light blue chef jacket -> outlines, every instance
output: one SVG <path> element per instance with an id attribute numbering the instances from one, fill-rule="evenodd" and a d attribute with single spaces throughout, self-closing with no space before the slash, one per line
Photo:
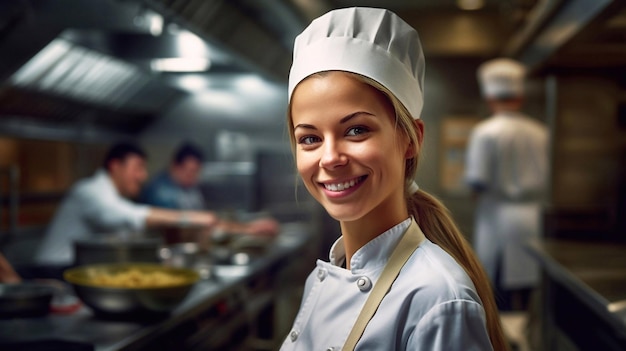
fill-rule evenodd
<path id="1" fill-rule="evenodd" d="M 424 240 L 408 260 L 367 326 L 354 350 L 430 350 L 453 351 L 492 350 L 486 326 L 485 312 L 471 279 L 449 254 L 428 240 Z M 292 328 L 281 347 L 281 351 L 341 350 L 363 306 L 395 247 L 411 223 L 411 219 L 407 219 L 366 244 L 353 255 L 349 271 L 339 266 L 346 260 L 342 239 L 338 239 L 331 249 L 330 262 L 317 261 L 317 266 L 307 279 L 301 306 Z"/>

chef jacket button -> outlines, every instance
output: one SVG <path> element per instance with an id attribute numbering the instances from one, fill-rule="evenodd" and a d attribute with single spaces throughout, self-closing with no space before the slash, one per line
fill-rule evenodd
<path id="1" fill-rule="evenodd" d="M 335 351 L 335 348 L 334 347 L 330 347 L 325 350 L 327 351 Z"/>
<path id="2" fill-rule="evenodd" d="M 290 340 L 293 342 L 295 342 L 297 339 L 299 335 L 298 331 L 294 330 L 293 329 L 290 333 Z"/>
<path id="3" fill-rule="evenodd" d="M 317 273 L 317 276 L 320 281 L 323 281 L 327 275 L 327 270 L 323 268 L 320 268 Z"/>
<path id="4" fill-rule="evenodd" d="M 367 277 L 363 276 L 364 277 L 360 277 L 357 281 L 357 285 L 360 290 L 364 292 L 371 290 L 372 284 L 371 280 Z"/>

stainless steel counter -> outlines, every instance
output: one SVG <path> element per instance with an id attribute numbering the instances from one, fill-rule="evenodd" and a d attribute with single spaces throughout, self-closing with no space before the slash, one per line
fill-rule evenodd
<path id="1" fill-rule="evenodd" d="M 543 297 L 544 349 L 557 350 L 558 346 L 554 345 L 554 327 L 560 328 L 576 344 L 582 349 L 589 347 L 600 350 L 623 350 L 626 344 L 626 244 L 548 239 L 531 241 L 528 247 L 541 264 L 544 274 L 542 297 Z M 607 342 L 606 346 L 601 346 L 603 342 Z"/>
<path id="2" fill-rule="evenodd" d="M 64 342 L 74 342 L 97 351 L 153 349 L 157 344 L 159 349 L 178 349 L 210 349 L 210 345 L 218 345 L 220 340 L 231 335 L 223 335 L 226 331 L 244 333 L 250 329 L 250 322 L 256 313 L 275 298 L 273 279 L 283 270 L 293 266 L 303 254 L 311 235 L 301 223 L 282 224 L 282 231 L 263 256 L 251 261 L 249 265 L 241 267 L 221 267 L 212 279 L 201 281 L 195 285 L 185 300 L 171 314 L 160 320 L 133 321 L 106 320 L 95 317 L 87 307 L 83 307 L 78 311 L 69 315 L 51 314 L 45 317 L 0 320 L 0 344 L 53 340 Z"/>

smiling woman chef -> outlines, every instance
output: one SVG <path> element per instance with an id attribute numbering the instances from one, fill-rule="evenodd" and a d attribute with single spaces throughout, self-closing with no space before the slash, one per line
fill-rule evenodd
<path id="1" fill-rule="evenodd" d="M 444 206 L 413 183 L 424 134 L 423 122 L 419 119 L 423 103 L 424 59 L 417 32 L 393 13 L 383 9 L 351 8 L 332 11 L 315 20 L 295 41 L 294 59 L 289 78 L 289 110 L 288 123 L 298 171 L 307 189 L 341 225 L 342 237 L 331 247 L 330 262 L 319 261 L 307 280 L 302 304 L 292 329 L 280 350 L 505 350 L 506 346 L 488 280 L 470 248 L 450 218 Z"/>

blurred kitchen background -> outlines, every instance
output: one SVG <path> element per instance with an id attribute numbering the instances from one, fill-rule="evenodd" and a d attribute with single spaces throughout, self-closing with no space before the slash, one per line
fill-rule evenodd
<path id="1" fill-rule="evenodd" d="M 172 150 L 185 139 L 200 144 L 208 157 L 201 180 L 212 209 L 223 212 L 267 212 L 282 221 L 306 221 L 314 233 L 314 245 L 309 246 L 310 256 L 323 258 L 339 233 L 337 224 L 314 203 L 296 177 L 285 127 L 287 80 L 294 38 L 312 19 L 333 8 L 358 5 L 390 8 L 419 31 L 426 56 L 425 106 L 422 116 L 426 126 L 425 150 L 417 180 L 420 187 L 442 198 L 471 242 L 474 219 L 474 202 L 460 180 L 463 163 L 463 153 L 470 126 L 490 114 L 479 93 L 475 70 L 481 62 L 497 56 L 514 57 L 527 65 L 531 72 L 525 111 L 549 125 L 552 138 L 550 155 L 552 172 L 544 222 L 544 237 L 623 245 L 626 241 L 626 3 L 618 0 L 393 0 L 381 1 L 317 0 L 3 0 L 0 9 L 0 248 L 13 264 L 25 264 L 68 188 L 78 179 L 93 174 L 109 144 L 126 137 L 137 141 L 148 151 L 151 174 L 168 164 Z M 558 334 L 560 349 L 585 349 L 590 335 L 579 336 L 564 326 Z M 619 339 L 610 345 L 625 345 L 626 317 L 609 335 Z M 626 265 L 616 269 L 619 282 L 626 280 Z M 612 285 L 626 300 L 626 285 Z"/>

